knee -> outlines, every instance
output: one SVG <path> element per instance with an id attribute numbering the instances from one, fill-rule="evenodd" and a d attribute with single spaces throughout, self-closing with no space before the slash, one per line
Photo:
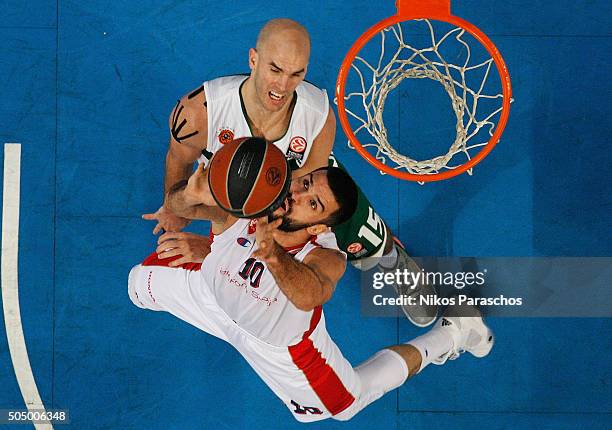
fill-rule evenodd
<path id="1" fill-rule="evenodd" d="M 359 400 L 357 397 L 352 404 L 347 408 L 341 412 L 334 415 L 331 418 L 338 421 L 349 421 L 363 408 L 359 406 Z"/>
<path id="2" fill-rule="evenodd" d="M 350 264 L 358 270 L 363 271 L 367 271 L 373 269 L 380 261 L 382 257 L 375 256 L 370 257 L 364 257 L 354 260 L 350 260 Z"/>
<path id="3" fill-rule="evenodd" d="M 129 273 L 128 278 L 128 295 L 133 304 L 139 308 L 146 309 L 147 307 L 141 298 L 142 292 L 139 296 L 139 290 L 138 286 L 139 280 L 139 274 L 141 265 L 137 265 L 132 268 Z"/>
<path id="4" fill-rule="evenodd" d="M 332 416 L 332 419 L 345 422 L 351 420 L 355 414 L 348 415 L 341 414 L 337 414 L 339 415 Z"/>

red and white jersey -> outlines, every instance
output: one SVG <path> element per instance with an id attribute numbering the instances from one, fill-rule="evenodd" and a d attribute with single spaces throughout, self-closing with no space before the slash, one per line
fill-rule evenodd
<path id="1" fill-rule="evenodd" d="M 241 87 L 248 77 L 244 75 L 237 75 L 214 79 L 203 83 L 206 99 L 208 126 L 207 147 L 198 161 L 206 164 L 212 155 L 224 145 L 235 138 L 253 136 L 246 119 L 244 106 L 240 93 Z M 320 133 L 326 121 L 329 109 L 329 103 L 326 91 L 304 81 L 295 90 L 296 102 L 286 134 L 278 140 L 273 142 L 285 155 L 294 169 L 301 167 L 308 158 L 314 140 Z"/>
<path id="2" fill-rule="evenodd" d="M 300 341 L 304 333 L 309 330 L 313 311 L 306 312 L 298 309 L 290 302 L 278 286 L 272 274 L 265 264 L 252 256 L 258 246 L 255 241 L 255 220 L 240 219 L 223 233 L 214 237 L 210 253 L 202 263 L 201 274 L 206 283 L 210 288 L 219 306 L 237 325 L 257 338 L 271 345 L 282 346 L 292 345 Z M 329 231 L 313 238 L 305 244 L 288 251 L 300 262 L 314 249 L 320 247 L 338 250 L 335 235 Z"/>

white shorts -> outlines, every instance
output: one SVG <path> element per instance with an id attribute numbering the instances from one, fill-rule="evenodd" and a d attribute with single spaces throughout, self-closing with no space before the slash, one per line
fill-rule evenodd
<path id="1" fill-rule="evenodd" d="M 161 261 L 152 255 L 142 264 L 134 267 L 129 274 L 128 293 L 133 303 L 141 308 L 168 312 L 200 329 L 233 345 L 247 361 L 268 386 L 286 405 L 298 421 L 308 422 L 331 418 L 343 420 L 349 419 L 371 401 L 359 402 L 361 383 L 358 375 L 326 331 L 325 320 L 319 307 L 313 323 L 301 342 L 290 346 L 275 346 L 264 342 L 240 327 L 219 307 L 199 271 L 199 265 L 192 265 L 189 269 L 164 267 L 170 260 Z"/>

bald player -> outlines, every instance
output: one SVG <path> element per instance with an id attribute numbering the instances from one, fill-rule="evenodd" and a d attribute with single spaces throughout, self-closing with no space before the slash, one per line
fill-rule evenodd
<path id="1" fill-rule="evenodd" d="M 310 39 L 307 30 L 297 22 L 287 19 L 274 19 L 265 24 L 258 36 L 256 47 L 249 50 L 250 75 L 227 76 L 208 81 L 179 100 L 169 118 L 170 142 L 166 157 L 165 192 L 174 184 L 189 177 L 195 161 L 205 165 L 220 147 L 234 138 L 246 136 L 262 137 L 272 142 L 284 152 L 294 172 L 294 178 L 321 166 L 340 166 L 331 152 L 336 132 L 336 120 L 325 91 L 305 81 L 310 53 Z M 357 210 L 352 218 L 334 228 L 340 249 L 347 253 L 349 262 L 363 271 L 377 266 L 384 271 L 408 270 L 419 271 L 419 267 L 409 257 L 371 205 L 363 193 L 359 190 Z M 175 263 L 200 262 L 210 249 L 210 239 L 190 233 L 179 233 L 190 221 L 172 213 L 163 205 L 156 213 L 143 215 L 145 219 L 156 220 L 155 234 L 162 230 L 169 232 L 165 239 L 172 239 L 173 249 L 164 253 L 164 257 L 182 255 Z M 421 328 L 434 322 L 437 311 L 435 306 L 406 306 L 402 309 L 410 321 Z M 395 286 L 398 294 L 409 295 L 434 294 L 433 285 L 420 285 L 413 289 L 403 284 Z"/>

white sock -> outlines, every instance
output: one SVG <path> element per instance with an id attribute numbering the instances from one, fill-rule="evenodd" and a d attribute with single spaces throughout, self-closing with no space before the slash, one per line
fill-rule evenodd
<path id="1" fill-rule="evenodd" d="M 398 256 L 398 252 L 395 245 L 394 243 L 390 252 L 386 254 L 385 253 L 378 264 L 384 268 L 390 269 L 394 268 L 397 262 Z"/>
<path id="2" fill-rule="evenodd" d="M 435 359 L 436 359 L 449 351 L 453 346 L 453 340 L 450 334 L 448 333 L 440 327 L 437 326 L 426 333 L 406 343 L 411 345 L 417 349 L 421 355 L 422 361 L 419 371 L 420 372 Z"/>

